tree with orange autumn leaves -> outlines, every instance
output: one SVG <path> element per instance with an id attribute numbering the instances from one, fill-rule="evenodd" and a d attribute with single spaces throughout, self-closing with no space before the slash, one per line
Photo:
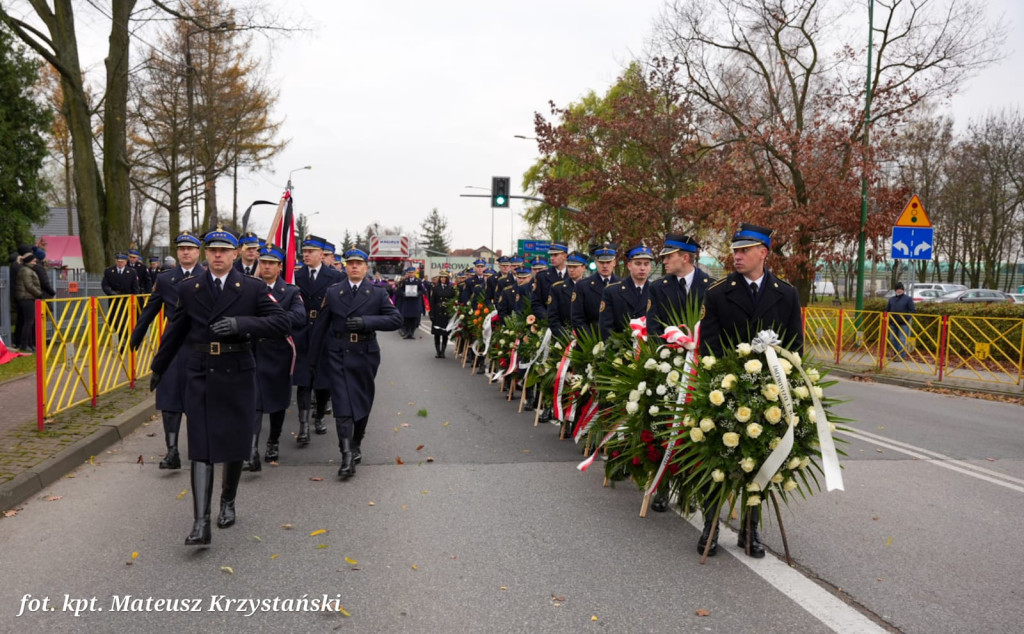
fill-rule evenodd
<path id="1" fill-rule="evenodd" d="M 900 152 L 895 135 L 907 118 L 927 100 L 941 100 L 956 90 L 970 74 L 997 59 L 1004 30 L 990 24 L 971 0 L 950 0 L 946 9 L 929 0 L 875 2 L 875 48 L 873 52 L 871 145 L 865 150 L 864 52 L 858 40 L 851 40 L 834 17 L 843 3 L 837 0 L 675 0 L 668 5 L 655 29 L 653 57 L 646 78 L 634 63 L 602 99 L 592 94 L 565 108 L 552 107 L 551 121 L 538 113 L 535 122 L 541 158 L 525 175 L 524 186 L 545 196 L 551 204 L 579 207 L 585 212 L 572 218 L 575 239 L 610 239 L 629 244 L 642 237 L 656 244 L 666 230 L 696 234 L 709 252 L 727 260 L 729 234 L 742 221 L 775 228 L 769 267 L 796 285 L 806 303 L 817 271 L 826 262 L 847 259 L 860 231 L 860 177 L 869 180 L 870 203 L 866 234 L 872 258 L 883 258 L 881 247 L 896 214 L 910 195 L 899 181 L 882 169 Z M 526 216 L 536 226 L 550 224 L 550 212 L 541 206 Z M 686 125 L 675 125 L 684 112 Z"/>

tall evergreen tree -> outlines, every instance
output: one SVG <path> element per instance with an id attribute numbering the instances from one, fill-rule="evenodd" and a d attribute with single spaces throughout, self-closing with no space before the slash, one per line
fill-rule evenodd
<path id="1" fill-rule="evenodd" d="M 51 113 L 33 98 L 33 87 L 38 78 L 39 64 L 14 38 L 6 26 L 0 26 L 0 211 L 0 251 L 4 256 L 15 249 L 18 243 L 33 243 L 29 229 L 31 224 L 42 219 L 46 213 L 45 192 L 48 184 L 41 178 L 42 165 L 47 153 L 45 135 L 51 124 Z"/>
<path id="2" fill-rule="evenodd" d="M 434 256 L 448 254 L 450 250 L 450 238 L 448 230 L 448 222 L 446 217 L 440 214 L 436 206 L 421 224 L 422 238 L 422 247 L 428 250 L 428 256 Z"/>

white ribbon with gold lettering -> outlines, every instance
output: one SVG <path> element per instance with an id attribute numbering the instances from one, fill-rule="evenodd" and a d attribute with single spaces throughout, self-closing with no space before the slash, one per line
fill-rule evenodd
<path id="1" fill-rule="evenodd" d="M 789 383 L 777 354 L 782 354 L 800 373 L 810 393 L 815 411 L 816 423 L 822 459 L 822 468 L 826 481 L 826 490 L 843 490 L 842 476 L 829 424 L 822 405 L 815 393 L 812 383 L 802 368 L 800 358 L 780 346 L 781 341 L 775 331 L 760 331 L 751 343 L 753 351 L 765 355 L 769 371 L 779 388 L 779 398 L 788 423 L 787 429 L 777 446 L 764 462 L 753 480 L 762 490 L 766 490 L 771 479 L 779 470 L 787 460 L 794 444 L 794 415 L 793 402 Z"/>
<path id="2" fill-rule="evenodd" d="M 476 340 L 472 345 L 472 351 L 478 356 L 485 356 L 489 350 L 489 347 L 493 332 L 493 322 L 497 317 L 497 313 L 492 313 L 486 317 L 485 317 L 482 330 L 482 337 L 484 345 L 484 348 L 481 352 L 478 348 L 481 340 Z"/>

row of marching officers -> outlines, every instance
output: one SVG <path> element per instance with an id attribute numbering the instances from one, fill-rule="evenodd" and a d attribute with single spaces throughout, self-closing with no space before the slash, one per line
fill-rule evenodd
<path id="1" fill-rule="evenodd" d="M 316 403 L 322 407 L 331 398 L 342 457 L 338 475 L 343 479 L 353 477 L 374 396 L 374 378 L 381 359 L 375 332 L 399 329 L 401 319 L 384 290 L 365 280 L 369 256 L 356 248 L 347 252 L 348 276 L 316 260 L 322 253 L 322 240 L 310 235 L 302 243 L 305 266 L 296 276 L 297 286 L 288 285 L 280 278 L 286 253 L 271 244 L 261 249 L 255 278 L 233 266 L 239 244 L 235 235 L 219 227 L 201 238 L 184 231 L 175 241 L 179 266 L 160 274 L 137 328 L 132 333 L 131 345 L 137 349 L 162 307 L 169 321 L 152 364 L 151 389 L 157 390 L 157 405 L 162 412 L 168 451 L 159 468 L 180 469 L 181 460 L 177 445 L 182 415 L 186 417 L 195 521 L 185 545 L 210 544 L 214 464 L 223 463 L 218 527 L 226 528 L 236 523 L 235 504 L 242 468 L 259 469 L 258 438 L 264 412 L 271 418 L 266 460 L 277 460 L 285 412 L 291 401 L 291 383 L 297 384 L 300 425 L 298 440 L 307 442 L 311 392 L 320 388 L 326 392 Z M 207 267 L 198 265 L 200 248 L 204 247 Z M 322 409 L 315 420 L 322 425 Z"/>

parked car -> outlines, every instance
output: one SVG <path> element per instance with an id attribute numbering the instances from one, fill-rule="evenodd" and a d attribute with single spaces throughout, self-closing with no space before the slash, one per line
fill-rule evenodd
<path id="1" fill-rule="evenodd" d="M 954 291 L 934 300 L 940 303 L 952 303 L 956 302 L 965 303 L 990 303 L 1011 302 L 1014 300 L 1007 294 L 997 290 L 981 289 L 966 289 L 968 290 Z"/>
<path id="2" fill-rule="evenodd" d="M 910 286 L 911 292 L 919 290 L 939 290 L 943 294 L 944 294 L 956 291 L 968 290 L 967 286 L 961 284 L 943 283 L 915 283 Z"/>
<path id="3" fill-rule="evenodd" d="M 915 302 L 934 302 L 944 295 L 942 291 L 934 289 L 919 289 L 915 288 L 911 294 L 912 300 Z"/>
<path id="4" fill-rule="evenodd" d="M 1020 304 L 1024 304 L 1024 293 L 1011 293 L 1009 295 L 1014 302 Z"/>

